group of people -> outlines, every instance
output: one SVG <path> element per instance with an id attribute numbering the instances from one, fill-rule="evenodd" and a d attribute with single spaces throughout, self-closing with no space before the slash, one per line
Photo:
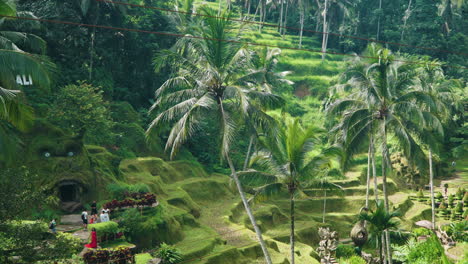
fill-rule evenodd
<path id="1" fill-rule="evenodd" d="M 87 225 L 90 224 L 97 223 L 98 221 L 98 214 L 96 201 L 93 201 L 92 205 L 91 203 L 91 212 L 89 216 L 88 213 L 85 209 L 82 213 L 81 217 L 85 230 L 87 229 Z M 90 243 L 85 245 L 85 247 L 90 248 L 97 248 L 97 236 L 96 229 L 94 228 L 93 227 L 90 235 L 91 241 Z M 103 208 L 99 217 L 101 223 L 110 221 L 110 216 L 109 218 L 110 210 L 106 208 Z M 56 232 L 56 227 L 57 225 L 55 217 L 49 224 L 49 228 L 54 235 Z"/>
<path id="2" fill-rule="evenodd" d="M 98 223 L 98 214 L 96 202 L 94 200 L 91 206 L 91 212 L 90 216 L 86 210 L 83 211 L 81 215 L 81 220 L 82 218 L 84 228 L 86 229 L 88 224 Z M 103 208 L 99 217 L 100 222 L 106 222 L 110 221 L 110 217 L 109 216 L 110 210 L 106 208 Z"/>

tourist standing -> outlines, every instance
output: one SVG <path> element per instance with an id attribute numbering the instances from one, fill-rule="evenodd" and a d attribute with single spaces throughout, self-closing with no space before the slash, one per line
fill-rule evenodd
<path id="1" fill-rule="evenodd" d="M 86 230 L 88 223 L 88 214 L 86 210 L 84 210 L 81 215 L 81 217 L 83 224 L 83 225 Z"/>
<path id="2" fill-rule="evenodd" d="M 52 233 L 56 234 L 56 220 L 55 218 L 53 219 L 52 220 L 49 225 L 49 229 L 53 232 Z"/>
<path id="3" fill-rule="evenodd" d="M 91 215 L 96 215 L 96 217 L 98 213 L 97 210 L 97 206 L 96 201 L 92 201 L 94 202 L 91 204 Z"/>
<path id="4" fill-rule="evenodd" d="M 103 210 L 100 215 L 101 222 L 107 222 L 109 221 L 109 217 L 108 214 L 106 214 L 104 210 Z"/>
<path id="5" fill-rule="evenodd" d="M 107 214 L 108 219 L 110 220 L 110 209 L 109 209 L 105 207 L 104 208 L 103 210 L 105 214 Z"/>

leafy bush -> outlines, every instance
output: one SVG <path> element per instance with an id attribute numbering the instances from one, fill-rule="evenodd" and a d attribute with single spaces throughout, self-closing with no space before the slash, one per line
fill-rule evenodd
<path id="1" fill-rule="evenodd" d="M 417 196 L 416 194 L 417 198 L 425 198 L 424 194 L 422 189 L 420 189 L 417 194 Z"/>
<path id="2" fill-rule="evenodd" d="M 458 188 L 457 192 L 456 193 L 456 197 L 458 200 L 462 200 L 463 199 L 466 192 L 466 189 L 462 188 Z"/>
<path id="3" fill-rule="evenodd" d="M 60 89 L 52 105 L 47 119 L 52 123 L 64 129 L 70 130 L 74 136 L 84 136 L 86 143 L 97 144 L 113 144 L 115 135 L 110 131 L 113 124 L 107 104 L 103 99 L 102 90 L 84 82 L 80 82 L 76 85 L 69 85 Z"/>
<path id="4" fill-rule="evenodd" d="M 453 194 L 450 194 L 448 197 L 448 205 L 451 209 L 452 207 L 453 209 L 454 203 L 455 198 Z"/>
<path id="5" fill-rule="evenodd" d="M 111 263 L 120 264 L 125 264 L 133 260 L 134 256 L 130 249 L 130 248 L 124 246 L 120 246 L 114 249 L 105 249 L 89 250 L 83 255 L 83 259 L 86 264 Z"/>
<path id="6" fill-rule="evenodd" d="M 429 230 L 425 228 L 416 228 L 412 230 L 412 232 L 416 237 L 423 236 L 428 236 L 432 234 L 433 233 Z"/>
<path id="7" fill-rule="evenodd" d="M 437 236 L 433 235 L 425 241 L 417 243 L 409 252 L 407 259 L 409 263 L 418 263 L 424 264 L 422 263 L 433 264 L 446 264 L 450 263 L 445 255 L 444 250 Z"/>
<path id="8" fill-rule="evenodd" d="M 106 186 L 107 191 L 110 193 L 111 197 L 118 200 L 122 200 L 126 198 L 126 197 L 130 197 L 135 193 L 146 193 L 150 192 L 150 189 L 148 185 L 141 183 L 133 185 L 123 184 L 111 183 Z"/>
<path id="9" fill-rule="evenodd" d="M 126 199 L 120 201 L 116 200 L 115 199 L 110 202 L 104 204 L 104 207 L 112 210 L 113 209 L 121 208 L 125 207 L 142 206 L 150 206 L 156 203 L 156 197 L 154 194 L 150 193 L 126 193 L 125 197 L 126 196 L 130 198 L 124 198 Z"/>
<path id="10" fill-rule="evenodd" d="M 358 256 L 353 256 L 351 257 L 346 259 L 342 258 L 339 261 L 340 264 L 366 264 L 366 261 L 362 258 Z"/>
<path id="11" fill-rule="evenodd" d="M 452 223 L 448 226 L 447 233 L 451 238 L 458 242 L 468 242 L 468 221 L 465 220 L 457 223 Z"/>
<path id="12" fill-rule="evenodd" d="M 50 248 L 48 255 L 50 256 L 54 256 L 58 259 L 65 259 L 69 258 L 75 254 L 77 254 L 81 251 L 83 247 L 80 239 L 72 234 L 61 232 L 56 233 L 56 239 L 53 247 Z"/>
<path id="13" fill-rule="evenodd" d="M 54 235 L 49 232 L 47 223 L 38 221 L 12 221 L 8 222 L 0 222 L 0 263 L 12 263 L 8 259 L 14 256 L 20 257 L 23 263 L 35 263 L 41 261 L 46 262 L 52 260 L 68 259 L 79 252 L 82 248 L 81 240 L 68 233 L 58 233 Z"/>
<path id="14" fill-rule="evenodd" d="M 341 244 L 337 246 L 336 253 L 336 257 L 339 258 L 349 258 L 356 255 L 356 253 L 355 248 L 351 245 L 345 245 Z"/>
<path id="15" fill-rule="evenodd" d="M 162 243 L 160 247 L 156 253 L 156 257 L 160 258 L 161 260 L 161 264 L 174 264 L 178 263 L 182 260 L 182 256 L 180 252 L 173 246 L 167 245 L 166 243 Z"/>
<path id="16" fill-rule="evenodd" d="M 439 200 L 437 201 L 442 201 L 443 197 L 443 194 L 440 192 L 439 192 L 435 195 L 435 199 Z"/>
<path id="17" fill-rule="evenodd" d="M 93 227 L 94 229 L 95 227 L 98 238 L 102 241 L 108 240 L 109 239 L 113 239 L 114 236 L 118 233 L 119 233 L 118 225 L 117 223 L 112 221 L 111 221 L 106 222 L 93 224 L 89 224 L 88 227 L 88 231 L 91 231 Z"/>
<path id="18" fill-rule="evenodd" d="M 462 202 L 458 202 L 455 207 L 455 209 L 454 209 L 456 213 L 462 214 L 463 212 L 463 204 Z"/>
<path id="19" fill-rule="evenodd" d="M 111 183 L 106 186 L 106 188 L 109 193 L 113 199 L 118 199 L 120 200 L 125 198 L 125 193 L 128 192 L 130 187 L 126 184 Z"/>

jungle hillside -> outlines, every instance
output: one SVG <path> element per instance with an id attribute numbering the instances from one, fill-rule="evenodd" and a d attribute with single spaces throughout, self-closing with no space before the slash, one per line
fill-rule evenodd
<path id="1" fill-rule="evenodd" d="M 0 263 L 109 264 L 430 264 L 468 264 L 468 70 L 468 2 L 463 0 L 21 0 L 0 0 Z"/>

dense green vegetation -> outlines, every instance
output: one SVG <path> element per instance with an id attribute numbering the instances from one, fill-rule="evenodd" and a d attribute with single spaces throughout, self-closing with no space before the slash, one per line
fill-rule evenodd
<path id="1" fill-rule="evenodd" d="M 340 263 L 367 263 L 373 255 L 375 263 L 465 263 L 467 259 L 468 184 L 467 73 L 468 3 L 460 0 L 394 0 L 390 1 L 306 0 L 185 1 L 129 0 L 119 2 L 95 0 L 0 0 L 0 221 L 0 263 L 38 262 L 89 263 L 135 259 L 138 264 L 159 257 L 163 263 L 317 263 L 335 260 Z M 90 224 L 88 230 L 96 229 L 101 250 L 81 251 L 90 233 L 74 222 L 82 208 L 89 211 L 92 200 L 111 208 L 111 222 Z M 338 233 L 328 236 L 326 244 L 317 229 L 325 226 Z M 50 220 L 57 219 L 57 234 L 47 227 Z"/>

